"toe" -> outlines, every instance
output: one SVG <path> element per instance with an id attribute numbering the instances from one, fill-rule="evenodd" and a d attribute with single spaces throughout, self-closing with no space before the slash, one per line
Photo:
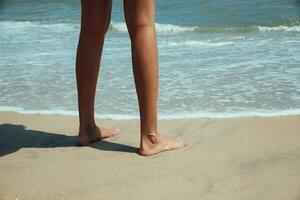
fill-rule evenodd
<path id="1" fill-rule="evenodd" d="M 121 130 L 119 129 L 115 129 L 115 135 L 117 135 L 121 133 Z"/>
<path id="2" fill-rule="evenodd" d="M 182 144 L 184 145 L 182 146 L 187 146 L 188 144 L 188 142 L 184 139 L 180 137 L 177 137 L 177 141 L 178 141 Z"/>
<path id="3" fill-rule="evenodd" d="M 120 129 L 112 129 L 111 132 L 111 136 L 116 136 L 120 134 L 121 134 L 121 133 Z"/>

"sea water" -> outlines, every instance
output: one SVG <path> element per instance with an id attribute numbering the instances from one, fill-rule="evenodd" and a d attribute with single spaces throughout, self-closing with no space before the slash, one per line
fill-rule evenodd
<path id="1" fill-rule="evenodd" d="M 156 29 L 157 33 L 160 74 L 158 118 L 222 117 L 249 116 L 266 116 L 300 114 L 300 2 L 296 0 L 253 0 L 249 1 L 235 0 L 206 1 L 202 0 L 156 0 Z M 80 28 L 80 1 L 76 0 L 57 1 L 45 0 L 34 1 L 2 0 L 0 4 L 0 110 L 9 110 L 25 113 L 49 113 L 78 115 L 75 69 L 76 50 Z M 134 119 L 139 117 L 137 100 L 133 79 L 130 49 L 130 42 L 124 20 L 123 1 L 114 0 L 111 24 L 105 40 L 97 89 L 95 108 L 97 116 L 115 119 Z"/>

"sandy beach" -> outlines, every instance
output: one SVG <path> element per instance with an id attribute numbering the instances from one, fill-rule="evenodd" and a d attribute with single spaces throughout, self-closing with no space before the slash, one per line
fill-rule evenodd
<path id="1" fill-rule="evenodd" d="M 300 116 L 288 116 L 264 118 L 260 117 L 217 119 L 159 120 L 159 129 L 161 133 L 186 138 L 190 144 L 187 148 L 150 157 L 141 157 L 137 153 L 139 138 L 139 122 L 135 120 L 109 120 L 97 119 L 98 124 L 108 127 L 117 127 L 121 129 L 123 134 L 117 137 L 94 143 L 86 148 L 77 146 L 77 136 L 78 120 L 75 116 L 28 114 L 19 114 L 12 112 L 0 112 L 0 200 L 17 199 L 21 200 L 31 199 L 113 199 L 204 199 L 211 200 L 216 199 L 231 200 L 235 199 L 264 200 L 300 200 Z"/>

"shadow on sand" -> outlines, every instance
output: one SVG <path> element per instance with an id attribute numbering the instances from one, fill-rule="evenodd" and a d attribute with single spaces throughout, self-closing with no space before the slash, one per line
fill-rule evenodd
<path id="1" fill-rule="evenodd" d="M 27 130 L 24 125 L 4 124 L 0 124 L 0 156 L 4 156 L 8 154 L 12 153 L 22 148 L 44 148 L 67 147 L 80 147 L 78 144 L 78 140 L 77 136 L 68 136 L 61 134 L 52 133 L 39 131 L 35 130 Z M 114 151 L 132 153 L 138 153 L 138 148 L 126 145 L 116 143 L 104 140 L 99 140 L 89 145 L 90 147 L 105 151 Z"/>

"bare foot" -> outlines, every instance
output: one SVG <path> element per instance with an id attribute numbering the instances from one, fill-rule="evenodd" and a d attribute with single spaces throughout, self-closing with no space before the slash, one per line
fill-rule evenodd
<path id="1" fill-rule="evenodd" d="M 79 136 L 79 144 L 80 146 L 84 146 L 88 145 L 93 142 L 98 140 L 108 138 L 113 137 L 120 134 L 120 130 L 118 129 L 109 129 L 101 127 L 99 129 L 99 127 L 95 125 L 96 126 L 91 126 L 87 128 L 80 128 L 78 138 Z"/>
<path id="2" fill-rule="evenodd" d="M 140 155 L 145 156 L 150 156 L 161 152 L 178 149 L 182 148 L 188 145 L 187 142 L 179 137 L 175 138 L 161 135 L 153 134 L 148 134 L 148 136 L 142 136 L 142 140 L 141 145 L 139 152 Z"/>

